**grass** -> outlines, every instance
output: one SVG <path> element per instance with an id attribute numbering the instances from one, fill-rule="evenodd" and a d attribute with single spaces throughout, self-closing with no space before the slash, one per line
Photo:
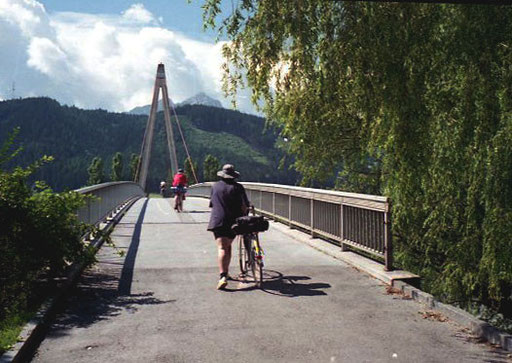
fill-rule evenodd
<path id="1" fill-rule="evenodd" d="M 149 193 L 149 198 L 162 198 L 162 196 L 158 193 Z"/>
<path id="2" fill-rule="evenodd" d="M 11 348 L 18 340 L 19 335 L 27 322 L 35 315 L 35 311 L 28 311 L 15 314 L 5 319 L 4 321 L 0 322 L 0 355 Z"/>

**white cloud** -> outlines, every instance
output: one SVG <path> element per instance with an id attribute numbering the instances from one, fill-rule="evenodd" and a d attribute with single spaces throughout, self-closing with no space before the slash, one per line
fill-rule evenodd
<path id="1" fill-rule="evenodd" d="M 29 45 L 28 52 L 29 58 L 27 64 L 45 74 L 57 76 L 57 72 L 61 73 L 66 68 L 67 62 L 66 55 L 54 42 L 47 38 L 33 37 Z"/>
<path id="2" fill-rule="evenodd" d="M 128 21 L 133 21 L 133 22 L 146 24 L 151 23 L 156 23 L 157 21 L 153 14 L 146 9 L 143 4 L 139 3 L 132 5 L 129 9 L 122 13 L 122 17 Z"/>
<path id="3" fill-rule="evenodd" d="M 37 1 L 31 0 L 20 1 L 0 0 L 0 19 L 17 26 L 24 36 L 32 36 L 36 34 L 44 35 L 49 29 L 45 9 L 43 5 Z"/>
<path id="4" fill-rule="evenodd" d="M 7 98 L 12 82 L 16 82 L 16 96 L 49 96 L 61 102 L 87 108 L 102 108 L 118 111 L 125 111 L 137 106 L 150 103 L 157 64 L 163 62 L 166 67 L 169 92 L 174 102 L 179 102 L 201 91 L 219 99 L 228 107 L 229 102 L 223 99 L 220 86 L 222 57 L 221 52 L 222 44 L 211 44 L 194 40 L 165 28 L 142 4 L 135 4 L 119 15 L 106 14 L 98 15 L 66 12 L 49 15 L 42 4 L 34 0 L 0 0 L 0 97 Z M 252 106 L 245 100 L 242 92 L 239 105 L 241 110 L 252 112 Z"/>

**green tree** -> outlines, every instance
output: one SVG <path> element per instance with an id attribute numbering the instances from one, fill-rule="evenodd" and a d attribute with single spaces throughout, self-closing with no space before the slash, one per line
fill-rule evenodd
<path id="1" fill-rule="evenodd" d="M 193 164 L 193 170 L 194 170 L 197 177 L 199 178 L 198 173 L 199 172 L 198 167 L 198 163 L 192 160 L 192 166 L 190 160 L 191 159 L 187 158 L 184 161 L 184 172 L 188 180 L 189 184 L 193 184 L 197 182 L 194 176 L 194 172 L 192 171 L 192 167 Z"/>
<path id="2" fill-rule="evenodd" d="M 138 154 L 133 153 L 131 154 L 130 163 L 130 180 L 135 181 L 136 174 L 140 159 L 140 155 Z"/>
<path id="3" fill-rule="evenodd" d="M 74 192 L 54 193 L 44 182 L 36 182 L 34 188 L 29 180 L 37 169 L 52 161 L 52 157 L 46 156 L 24 168 L 18 166 L 9 170 L 5 164 L 14 157 L 19 150 L 11 151 L 16 130 L 0 148 L 0 285 L 0 322 L 7 317 L 27 309 L 36 292 L 41 290 L 42 277 L 49 280 L 58 275 L 73 261 L 90 261 L 87 248 L 80 239 L 87 227 L 77 219 L 76 210 L 85 204 L 84 196 Z M 6 347 L 0 347 L 0 353 Z"/>
<path id="4" fill-rule="evenodd" d="M 512 7 L 480 6 L 303 0 L 291 3 L 260 0 L 240 1 L 231 14 L 222 19 L 219 0 L 207 0 L 204 5 L 205 25 L 219 30 L 229 40 L 222 49 L 225 58 L 224 91 L 233 95 L 240 86 L 250 86 L 254 103 L 261 104 L 270 122 L 278 125 L 287 139 L 286 148 L 295 158 L 294 166 L 303 175 L 302 184 L 325 180 L 341 170 L 339 185 L 359 192 L 375 186 L 393 201 L 393 234 L 397 261 L 405 268 L 419 273 L 424 279 L 424 287 L 445 300 L 462 302 L 477 301 L 490 305 L 507 314 L 512 310 L 512 244 L 506 242 L 512 234 L 512 152 L 510 148 L 512 136 Z M 374 169 L 372 160 L 379 161 Z"/>
<path id="5" fill-rule="evenodd" d="M 122 176 L 123 168 L 123 162 L 122 155 L 120 152 L 116 152 L 112 159 L 112 165 L 111 180 L 114 181 L 120 181 L 124 178 Z"/>
<path id="6" fill-rule="evenodd" d="M 218 179 L 217 174 L 217 173 L 220 169 L 220 163 L 218 159 L 209 153 L 205 158 L 203 164 L 203 175 L 204 181 L 214 181 Z"/>
<path id="7" fill-rule="evenodd" d="M 103 182 L 104 182 L 103 166 L 103 162 L 101 157 L 95 157 L 92 161 L 88 169 L 89 178 L 88 181 L 88 185 L 92 185 L 99 184 Z"/>

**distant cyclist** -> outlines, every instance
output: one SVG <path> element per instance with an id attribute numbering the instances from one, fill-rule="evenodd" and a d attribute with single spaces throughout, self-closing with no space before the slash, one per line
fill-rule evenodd
<path id="1" fill-rule="evenodd" d="M 235 181 L 240 175 L 231 164 L 227 164 L 216 174 L 222 179 L 212 186 L 210 202 L 211 212 L 209 224 L 207 229 L 213 233 L 218 247 L 218 260 L 220 275 L 217 289 L 223 289 L 227 286 L 228 272 L 231 256 L 231 244 L 236 235 L 230 228 L 235 222 L 236 218 L 245 215 L 248 207 L 249 203 L 244 187 Z"/>
<path id="2" fill-rule="evenodd" d="M 162 197 L 165 197 L 165 192 L 167 185 L 165 181 L 161 181 L 160 186 L 160 193 Z"/>
<path id="3" fill-rule="evenodd" d="M 186 176 L 184 173 L 183 169 L 180 168 L 174 176 L 172 186 L 176 188 L 174 209 L 180 212 L 183 210 L 183 202 L 185 191 L 186 186 L 187 188 L 188 181 Z"/>

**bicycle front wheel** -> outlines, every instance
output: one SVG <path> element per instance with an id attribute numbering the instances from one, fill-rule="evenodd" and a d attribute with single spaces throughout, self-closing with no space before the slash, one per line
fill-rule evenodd
<path id="1" fill-rule="evenodd" d="M 259 287 L 261 287 L 263 283 L 263 263 L 262 259 L 256 259 L 255 264 L 254 262 L 255 268 L 255 272 L 254 279 L 256 283 Z"/>
<path id="2" fill-rule="evenodd" d="M 259 241 L 257 235 L 253 235 L 252 238 L 251 248 L 252 258 L 251 257 L 252 262 L 251 267 L 253 275 L 254 281 L 261 288 L 263 281 L 263 257 L 261 251 L 258 254 L 256 247 L 257 245 L 259 250 Z"/>

